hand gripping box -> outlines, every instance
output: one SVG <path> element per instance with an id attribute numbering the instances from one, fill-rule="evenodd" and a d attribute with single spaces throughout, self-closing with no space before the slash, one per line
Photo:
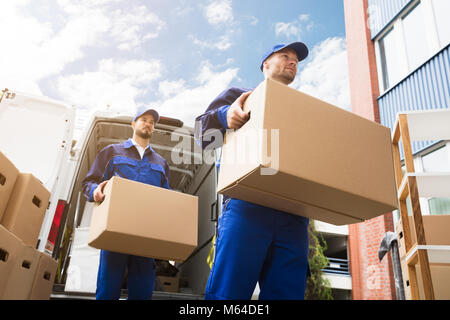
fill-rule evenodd
<path id="1" fill-rule="evenodd" d="M 219 193 L 235 198 L 336 225 L 342 225 L 361 222 L 392 211 L 397 208 L 397 200 L 390 129 L 379 124 L 317 99 L 270 79 L 265 79 L 246 100 L 244 111 L 250 111 L 250 119 L 239 131 L 227 130 L 223 147 L 218 186 Z"/>
<path id="2" fill-rule="evenodd" d="M 19 171 L 14 165 L 4 154 L 0 152 L 0 222 L 5 210 L 13 188 L 18 175 Z"/>
<path id="3" fill-rule="evenodd" d="M 1 222 L 4 226 L 18 237 L 27 245 L 35 247 L 46 211 L 49 203 L 50 193 L 43 185 L 40 181 L 31 174 L 25 173 L 20 173 L 13 188 L 12 193 Z"/>
<path id="4" fill-rule="evenodd" d="M 166 260 L 182 261 L 186 259 L 197 246 L 198 226 L 198 197 L 122 178 L 115 176 L 107 184 L 104 189 L 105 199 L 100 205 L 96 204 L 92 215 L 88 242 L 90 246 L 100 249 L 129 254 Z"/>

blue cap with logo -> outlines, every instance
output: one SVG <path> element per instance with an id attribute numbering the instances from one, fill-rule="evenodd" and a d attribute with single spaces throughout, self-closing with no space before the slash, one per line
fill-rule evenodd
<path id="1" fill-rule="evenodd" d="M 153 116 L 154 118 L 155 123 L 157 123 L 159 120 L 159 115 L 157 111 L 153 109 L 148 109 L 145 107 L 143 108 L 139 108 L 133 120 L 134 121 L 138 120 L 137 119 L 145 114 L 149 114 Z"/>
<path id="2" fill-rule="evenodd" d="M 285 44 L 279 44 L 274 46 L 263 55 L 260 68 L 262 72 L 263 70 L 263 65 L 264 61 L 268 58 L 274 53 L 286 48 L 290 48 L 294 50 L 296 52 L 297 56 L 299 62 L 303 60 L 308 56 L 309 52 L 308 48 L 307 47 L 304 43 L 300 42 L 295 42 L 287 45 Z"/>

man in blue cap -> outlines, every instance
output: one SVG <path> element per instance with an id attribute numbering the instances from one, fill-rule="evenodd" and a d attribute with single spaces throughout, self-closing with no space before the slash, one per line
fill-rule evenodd
<path id="1" fill-rule="evenodd" d="M 100 151 L 82 184 L 84 193 L 90 202 L 100 202 L 104 200 L 103 188 L 110 178 L 117 176 L 144 183 L 169 189 L 169 166 L 166 160 L 152 149 L 150 145 L 150 139 L 153 133 L 155 124 L 159 121 L 159 114 L 155 110 L 145 108 L 137 112 L 131 124 L 133 129 L 133 137 L 122 143 L 109 145 Z M 154 287 L 155 271 L 155 259 L 119 253 L 105 250 L 101 250 L 100 261 L 97 280 L 96 299 L 101 300 L 108 300 L 119 299 L 123 280 L 126 270 L 128 270 L 128 300 L 136 299 L 143 300 L 151 299 Z"/>
<path id="2" fill-rule="evenodd" d="M 309 272 L 308 259 L 308 229 L 309 219 L 299 216 L 236 199 L 224 197 L 222 212 L 218 223 L 215 258 L 206 288 L 205 299 L 228 299 L 233 300 L 250 299 L 258 281 L 260 288 L 259 299 L 304 299 L 307 276 Z M 196 120 L 196 138 L 203 148 L 211 148 L 208 130 L 219 130 L 223 135 L 227 129 L 240 129 L 249 119 L 249 114 L 243 111 L 243 104 L 253 89 L 233 87 L 222 92 Z M 288 45 L 281 44 L 273 47 L 263 56 L 260 68 L 265 77 L 287 85 L 295 79 L 298 63 L 308 57 L 308 50 L 305 44 L 297 41 Z M 213 141 L 215 148 L 220 147 L 217 141 Z"/>

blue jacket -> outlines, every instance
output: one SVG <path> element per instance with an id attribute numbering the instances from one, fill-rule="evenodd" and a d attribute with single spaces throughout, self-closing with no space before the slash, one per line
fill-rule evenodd
<path id="1" fill-rule="evenodd" d="M 82 183 L 84 195 L 88 198 L 88 201 L 93 202 L 93 193 L 96 187 L 102 182 L 108 180 L 114 176 L 117 176 L 144 183 L 169 189 L 169 166 L 166 160 L 152 149 L 150 145 L 145 151 L 142 160 L 138 151 L 131 140 L 131 138 L 122 143 L 109 145 L 100 151 L 86 177 Z"/>
<path id="2" fill-rule="evenodd" d="M 206 135 L 207 130 L 219 130 L 223 136 L 228 128 L 226 116 L 231 105 L 242 93 L 254 90 L 249 88 L 242 88 L 232 87 L 222 92 L 208 107 L 204 114 L 197 117 L 195 123 L 195 138 L 204 150 L 212 141 Z M 216 149 L 221 146 L 219 145 L 215 144 Z"/>

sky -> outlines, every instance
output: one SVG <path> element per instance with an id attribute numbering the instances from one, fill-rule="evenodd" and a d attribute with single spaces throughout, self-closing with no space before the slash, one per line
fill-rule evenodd
<path id="1" fill-rule="evenodd" d="M 97 110 L 108 110 L 133 115 L 138 107 L 146 106 L 154 108 L 163 116 L 180 119 L 187 125 L 193 127 L 196 116 L 202 114 L 213 99 L 228 87 L 256 87 L 264 78 L 259 68 L 262 55 L 275 44 L 303 41 L 310 49 L 308 59 L 300 62 L 296 80 L 290 86 L 294 88 L 345 109 L 350 109 L 343 1 L 337 0 L 122 0 L 16 0 L 2 2 L 0 28 L 3 32 L 0 48 L 0 87 L 52 98 L 75 106 L 78 119 Z"/>

